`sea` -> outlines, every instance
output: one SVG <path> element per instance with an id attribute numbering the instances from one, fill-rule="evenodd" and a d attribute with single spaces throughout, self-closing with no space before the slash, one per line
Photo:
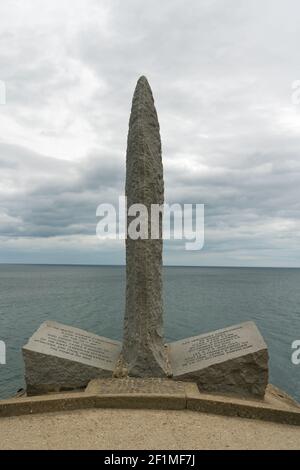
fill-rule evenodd
<path id="1" fill-rule="evenodd" d="M 300 269 L 268 268 L 194 267 L 164 267 L 163 273 L 164 287 L 164 329 L 166 341 L 172 341 L 226 327 L 250 320 L 254 321 L 264 337 L 269 349 L 270 359 L 270 382 L 279 387 L 300 401 L 300 366 L 292 363 L 292 343 L 300 338 Z M 125 300 L 125 267 L 116 266 L 14 265 L 1 265 L 0 266 L 0 340 L 6 343 L 6 364 L 0 364 L 0 398 L 8 398 L 24 387 L 24 368 L 21 351 L 22 347 L 43 321 L 52 320 L 83 329 L 112 339 L 121 340 Z"/>

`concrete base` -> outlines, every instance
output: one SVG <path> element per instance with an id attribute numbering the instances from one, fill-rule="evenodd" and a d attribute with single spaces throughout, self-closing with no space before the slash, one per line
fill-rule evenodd
<path id="1" fill-rule="evenodd" d="M 244 399 L 200 393 L 196 384 L 192 383 L 178 382 L 166 379 L 94 379 L 88 386 L 85 391 L 44 395 L 43 396 L 15 398 L 0 401 L 0 417 L 7 417 L 31 414 L 97 408 L 160 409 L 171 410 L 182 410 L 186 409 L 206 413 L 270 421 L 286 424 L 300 425 L 300 407 L 296 402 L 283 392 L 269 384 L 264 400 Z"/>

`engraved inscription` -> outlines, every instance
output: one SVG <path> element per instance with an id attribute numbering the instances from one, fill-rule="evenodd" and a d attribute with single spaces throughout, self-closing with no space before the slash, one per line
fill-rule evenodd
<path id="1" fill-rule="evenodd" d="M 169 344 L 170 360 L 174 376 L 199 370 L 214 364 L 252 353 L 261 349 L 265 349 L 266 346 L 258 330 L 253 322 L 247 322 L 240 325 L 191 338 Z"/>
<path id="2" fill-rule="evenodd" d="M 92 334 L 76 328 L 70 327 L 54 322 L 45 322 L 33 336 L 28 344 L 24 348 L 34 351 L 63 358 L 108 370 L 113 370 L 121 349 L 121 343 Z"/>

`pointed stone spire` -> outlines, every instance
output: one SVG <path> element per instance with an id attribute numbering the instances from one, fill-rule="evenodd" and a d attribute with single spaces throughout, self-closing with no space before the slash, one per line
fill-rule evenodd
<path id="1" fill-rule="evenodd" d="M 162 217 L 160 221 L 160 238 L 151 240 L 150 236 L 151 204 L 163 204 L 164 198 L 163 168 L 162 164 L 160 130 L 152 92 L 146 77 L 142 76 L 138 81 L 134 93 L 129 126 L 126 162 L 126 194 L 128 207 L 136 203 L 144 204 L 148 211 L 148 239 L 140 239 L 134 240 L 127 236 L 126 245 L 126 308 L 124 326 L 123 358 L 129 375 L 140 377 L 158 377 L 167 375 L 167 362 L 163 336 L 162 266 Z M 133 218 L 128 217 L 127 227 Z"/>

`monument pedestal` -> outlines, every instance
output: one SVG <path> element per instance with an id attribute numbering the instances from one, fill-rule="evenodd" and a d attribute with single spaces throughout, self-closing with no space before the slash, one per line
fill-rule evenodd
<path id="1" fill-rule="evenodd" d="M 262 420 L 295 425 L 300 425 L 300 406 L 286 394 L 272 385 L 268 385 L 264 399 L 228 397 L 222 395 L 201 393 L 195 383 L 188 383 L 165 379 L 138 379 L 129 378 L 125 379 L 93 379 L 84 391 L 68 393 L 67 392 L 33 397 L 22 397 L 0 400 L 0 418 L 9 416 L 32 415 L 37 413 L 58 412 L 62 413 L 73 410 L 82 410 L 102 408 L 129 409 L 147 409 L 166 410 L 177 410 L 206 413 L 231 417 L 235 416 L 241 418 Z M 232 423 L 228 420 L 228 429 L 232 429 Z M 234 425 L 238 425 L 237 421 Z"/>
<path id="2" fill-rule="evenodd" d="M 167 345 L 167 350 L 173 379 L 177 381 L 194 382 L 199 386 L 199 391 L 233 395 L 243 397 L 263 398 L 268 382 L 268 354 L 267 347 L 254 322 L 247 322 L 242 324 L 174 342 Z M 117 373 L 122 346 L 120 342 L 101 337 L 76 328 L 49 321 L 42 324 L 23 348 L 27 394 L 31 395 L 84 388 L 91 379 L 98 378 L 110 378 Z M 126 370 L 119 374 L 119 378 L 126 376 Z M 151 378 L 151 370 L 147 376 Z"/>

